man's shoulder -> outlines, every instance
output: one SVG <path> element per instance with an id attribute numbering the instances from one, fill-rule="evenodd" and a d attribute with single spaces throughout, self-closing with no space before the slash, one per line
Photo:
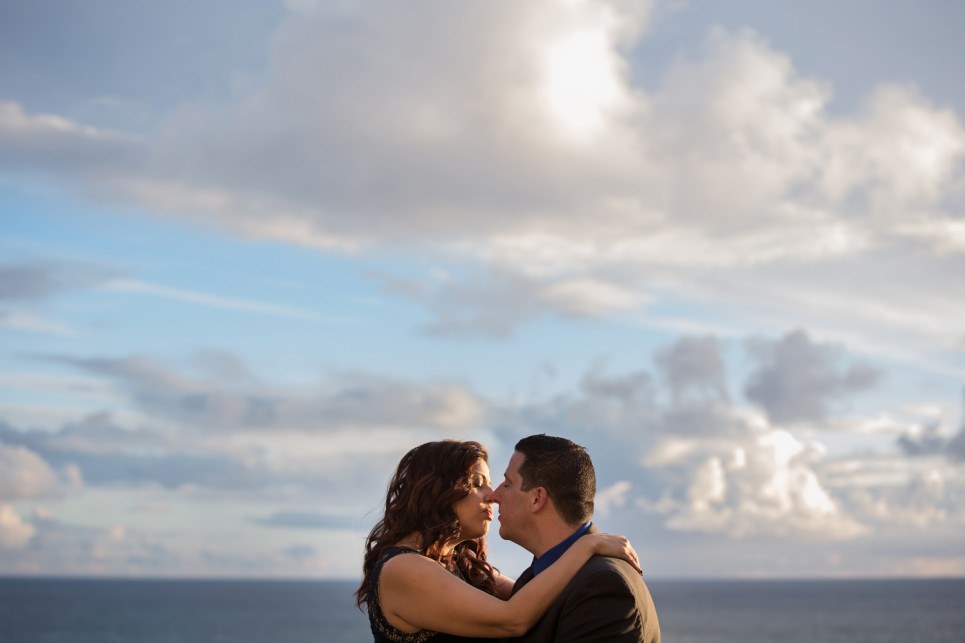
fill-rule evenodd
<path id="1" fill-rule="evenodd" d="M 638 578 L 642 581 L 642 577 L 628 562 L 621 559 L 599 555 L 595 555 L 590 558 L 578 572 L 576 576 L 597 575 L 613 575 L 634 580 Z"/>
<path id="2" fill-rule="evenodd" d="M 609 579 L 613 582 L 620 582 L 636 593 L 644 592 L 649 595 L 649 590 L 646 585 L 641 574 L 635 570 L 631 564 L 622 559 L 599 555 L 594 555 L 588 560 L 570 583 L 571 588 L 579 578 L 584 584 L 591 577 L 595 580 L 604 580 Z M 600 532 L 595 523 L 591 523 L 586 533 L 591 534 Z"/>
<path id="3" fill-rule="evenodd" d="M 652 604 L 652 598 L 649 588 L 645 582 L 643 576 L 628 563 L 620 559 L 602 556 L 594 556 L 582 567 L 569 584 L 564 593 L 574 598 L 578 595 L 591 595 L 600 591 L 613 592 L 630 596 L 638 603 Z"/>
<path id="4" fill-rule="evenodd" d="M 651 594 L 641 575 L 627 561 L 594 555 L 578 572 L 548 613 L 523 641 L 541 641 L 556 640 L 562 631 L 572 634 L 571 638 L 565 637 L 561 640 L 580 640 L 579 632 L 595 632 L 598 641 L 601 632 L 605 632 L 610 640 L 656 643 L 660 641 L 658 618 Z"/>

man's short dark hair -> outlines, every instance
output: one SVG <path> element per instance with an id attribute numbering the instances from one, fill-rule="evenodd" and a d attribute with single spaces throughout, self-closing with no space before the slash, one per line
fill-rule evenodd
<path id="1" fill-rule="evenodd" d="M 588 521 L 593 513 L 596 488 L 595 474 L 592 462 L 585 448 L 567 439 L 539 434 L 520 439 L 514 449 L 525 457 L 519 471 L 522 479 L 522 490 L 528 490 L 538 487 L 544 487 L 562 519 L 569 525 L 578 525 Z"/>

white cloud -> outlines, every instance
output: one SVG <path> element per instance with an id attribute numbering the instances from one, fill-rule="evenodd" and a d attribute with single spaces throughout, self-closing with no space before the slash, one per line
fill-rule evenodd
<path id="1" fill-rule="evenodd" d="M 735 539 L 755 536 L 782 537 L 824 540 L 850 539 L 862 534 L 867 529 L 847 513 L 830 494 L 813 468 L 812 462 L 820 451 L 819 445 L 802 443 L 786 431 L 771 430 L 756 437 L 712 446 L 694 444 L 676 451 L 676 456 L 668 460 L 666 456 L 676 450 L 664 444 L 660 450 L 665 455 L 647 460 L 650 466 L 676 464 L 685 456 L 684 470 L 689 470 L 684 498 L 668 504 L 667 498 L 657 509 L 667 514 L 666 525 L 676 530 L 724 533 Z"/>
<path id="2" fill-rule="evenodd" d="M 614 483 L 608 487 L 602 489 L 598 489 L 594 503 L 594 512 L 605 517 L 615 510 L 626 505 L 628 501 L 628 496 L 632 489 L 632 483 L 624 480 Z"/>
<path id="3" fill-rule="evenodd" d="M 92 140 L 112 139 L 118 136 L 114 133 L 78 124 L 53 114 L 29 114 L 20 104 L 8 100 L 0 102 L 0 134 L 11 141 L 20 140 L 34 142 L 40 137 L 48 136 L 53 137 L 69 135 Z"/>
<path id="4" fill-rule="evenodd" d="M 133 160 L 144 154 L 138 148 L 138 141 L 115 132 L 83 125 L 54 114 L 32 113 L 15 101 L 0 100 L 0 168 L 14 172 L 33 171 L 60 173 L 60 179 L 70 181 L 73 176 L 86 177 L 95 181 L 87 187 L 97 188 L 96 180 L 112 170 L 131 172 Z"/>
<path id="5" fill-rule="evenodd" d="M 8 549 L 18 549 L 22 548 L 34 537 L 36 530 L 34 526 L 22 519 L 10 505 L 4 504 L 0 504 L 0 547 Z"/>
<path id="6" fill-rule="evenodd" d="M 726 498 L 727 484 L 720 457 L 710 457 L 694 471 L 688 491 L 688 499 L 692 507 L 698 511 L 706 511 L 714 504 L 722 503 Z"/>
<path id="7" fill-rule="evenodd" d="M 264 302 L 228 297 L 188 290 L 168 287 L 131 279 L 116 279 L 107 284 L 108 288 L 114 291 L 142 294 L 191 303 L 206 307 L 252 313 L 273 315 L 283 317 L 313 321 L 326 320 L 323 316 L 310 311 Z"/>
<path id="8" fill-rule="evenodd" d="M 614 284 L 591 278 L 565 279 L 549 285 L 542 295 L 543 300 L 562 310 L 585 316 L 604 316 L 609 313 L 635 308 L 641 298 L 631 290 Z"/>
<path id="9" fill-rule="evenodd" d="M 859 188 L 867 190 L 873 209 L 876 213 L 906 221 L 911 207 L 928 207 L 942 197 L 949 182 L 960 168 L 965 146 L 965 133 L 954 111 L 932 107 L 914 88 L 898 86 L 881 86 L 869 99 L 862 113 L 854 118 L 832 123 L 825 133 L 828 153 L 819 184 L 830 198 L 840 200 Z"/>
<path id="10" fill-rule="evenodd" d="M 911 238 L 924 240 L 938 252 L 942 254 L 949 253 L 965 253 L 965 222 L 958 220 L 926 220 L 909 223 L 901 223 L 896 228 L 897 234 Z"/>
<path id="11" fill-rule="evenodd" d="M 76 337 L 80 335 L 76 330 L 50 318 L 35 314 L 16 311 L 0 311 L 0 326 L 18 330 L 64 337 Z"/>
<path id="12" fill-rule="evenodd" d="M 8 500 L 39 498 L 58 492 L 60 487 L 57 475 L 44 459 L 30 449 L 20 446 L 12 446 L 0 442 L 0 498 Z"/>
<path id="13" fill-rule="evenodd" d="M 914 458 L 886 455 L 844 458 L 826 463 L 821 467 L 822 477 L 839 498 L 864 522 L 886 528 L 909 526 L 919 529 L 933 529 L 946 525 L 965 525 L 965 482 L 959 464 L 945 456 L 936 453 Z"/>
<path id="14" fill-rule="evenodd" d="M 656 353 L 655 361 L 673 376 L 656 380 L 644 371 L 620 375 L 605 374 L 597 367 L 586 372 L 578 392 L 515 410 L 504 409 L 497 420 L 515 435 L 544 431 L 565 435 L 587 445 L 595 460 L 607 462 L 597 473 L 606 486 L 600 488 L 607 509 L 618 498 L 659 519 L 668 530 L 719 534 L 734 539 L 792 539 L 813 542 L 856 539 L 868 533 L 869 524 L 880 524 L 852 502 L 828 461 L 828 448 L 809 431 L 782 429 L 765 415 L 719 393 L 726 385 L 723 347 L 713 338 L 682 338 Z M 700 388 L 700 394 L 678 394 L 692 385 Z M 845 479 L 857 474 L 847 471 Z"/>
<path id="15" fill-rule="evenodd" d="M 661 144 L 653 153 L 664 161 L 669 211 L 677 218 L 699 223 L 695 230 L 736 232 L 738 244 L 754 232 L 739 227 L 753 219 L 756 226 L 793 228 L 796 223 L 778 210 L 790 189 L 807 180 L 820 153 L 814 144 L 825 118 L 822 110 L 829 97 L 828 89 L 818 82 L 797 76 L 789 58 L 771 49 L 752 33 L 732 34 L 720 30 L 712 33 L 700 58 L 682 61 L 668 71 L 666 79 L 654 98 L 655 126 Z"/>

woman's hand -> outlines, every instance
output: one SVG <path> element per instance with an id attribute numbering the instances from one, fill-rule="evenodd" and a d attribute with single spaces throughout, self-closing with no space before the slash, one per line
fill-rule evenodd
<path id="1" fill-rule="evenodd" d="M 592 550 L 595 554 L 624 559 L 634 567 L 638 573 L 643 573 L 639 563 L 638 557 L 634 549 L 627 539 L 621 535 L 602 533 L 585 535 L 581 540 L 586 539 L 590 539 L 592 543 Z"/>

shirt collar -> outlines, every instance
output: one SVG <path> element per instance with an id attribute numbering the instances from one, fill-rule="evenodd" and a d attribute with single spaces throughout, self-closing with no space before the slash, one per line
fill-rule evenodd
<path id="1" fill-rule="evenodd" d="M 562 556 L 576 540 L 586 533 L 592 523 L 588 522 L 582 525 L 579 529 L 570 536 L 549 550 L 539 557 L 534 557 L 532 565 L 534 576 L 545 570 Z"/>

